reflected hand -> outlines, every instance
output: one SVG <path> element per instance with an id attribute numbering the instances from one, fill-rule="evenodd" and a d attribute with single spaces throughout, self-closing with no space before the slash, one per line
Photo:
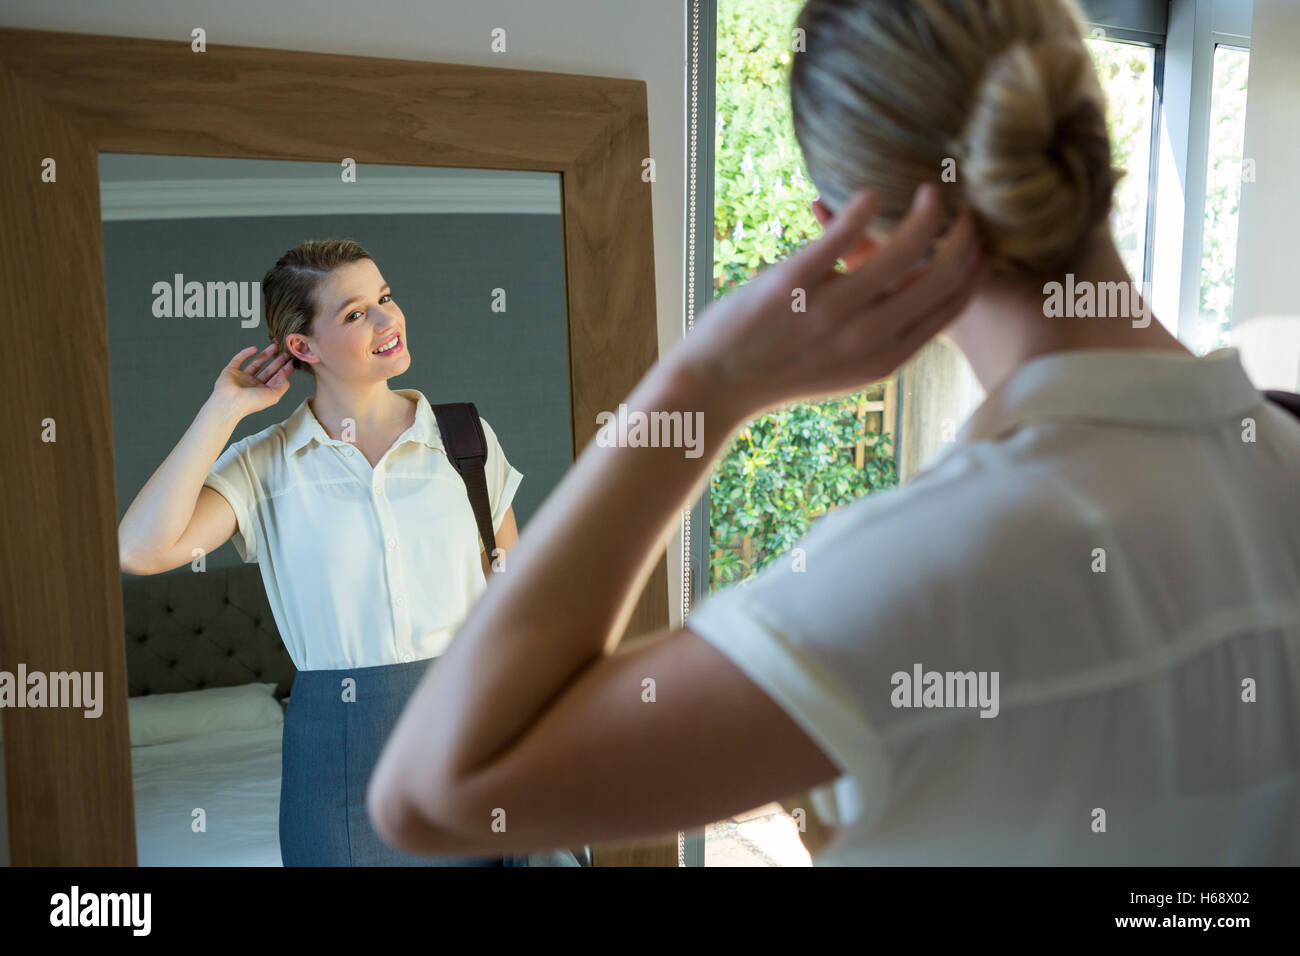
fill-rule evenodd
<path id="1" fill-rule="evenodd" d="M 250 351 L 256 351 L 256 346 L 251 346 L 238 352 L 222 371 L 214 386 L 213 397 L 227 403 L 242 417 L 275 404 L 288 391 L 290 375 L 293 369 L 292 354 L 286 351 L 272 358 L 272 354 L 279 347 L 273 343 L 264 349 L 243 369 L 239 367 Z"/>

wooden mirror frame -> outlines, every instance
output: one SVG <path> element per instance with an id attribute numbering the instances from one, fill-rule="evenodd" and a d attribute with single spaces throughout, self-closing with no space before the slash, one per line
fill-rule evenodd
<path id="1" fill-rule="evenodd" d="M 0 669 L 103 672 L 103 714 L 89 721 L 78 708 L 5 709 L 3 735 L 11 865 L 137 865 L 121 576 L 119 560 L 98 159 L 99 152 L 412 165 L 558 172 L 562 187 L 573 449 L 576 455 L 596 433 L 596 412 L 616 408 L 658 358 L 650 184 L 642 180 L 643 161 L 650 157 L 645 81 L 224 45 L 193 53 L 188 42 L 0 28 L 0 89 L 8 128 L 0 143 L 0 274 L 5 292 L 6 367 L 0 416 L 10 446 L 0 462 L 4 551 L 0 577 Z M 657 562 L 625 634 L 649 634 L 669 624 L 666 553 Z M 593 865 L 678 865 L 676 833 L 659 843 L 593 847 Z M 52 420 L 57 441 L 42 440 Z M 57 177 L 46 182 L 51 158 Z"/>

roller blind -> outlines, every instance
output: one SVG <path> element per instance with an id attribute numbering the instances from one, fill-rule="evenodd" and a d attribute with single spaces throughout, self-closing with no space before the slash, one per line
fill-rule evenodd
<path id="1" fill-rule="evenodd" d="M 1105 28 L 1131 31 L 1163 38 L 1167 29 L 1168 0 L 1078 0 L 1090 23 Z"/>

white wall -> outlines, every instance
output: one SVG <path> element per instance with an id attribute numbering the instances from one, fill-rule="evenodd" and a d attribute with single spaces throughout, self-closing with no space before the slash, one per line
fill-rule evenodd
<path id="1" fill-rule="evenodd" d="M 360 4 L 346 0 L 222 0 L 115 0 L 111 3 L 88 4 L 83 0 L 45 0 L 38 6 L 27 0 L 0 0 L 0 26 L 173 40 L 188 45 L 192 28 L 205 28 L 209 49 L 219 44 L 286 49 L 637 79 L 647 82 L 649 136 L 658 181 L 652 185 L 656 288 L 661 353 L 680 336 L 684 323 L 684 301 L 685 9 L 682 3 L 662 0 L 372 0 Z M 672 622 L 680 620 L 681 536 L 676 532 L 667 545 Z M 489 47 L 491 29 L 505 28 L 507 53 L 493 53 Z"/>
<path id="2" fill-rule="evenodd" d="M 1254 159 L 1256 180 L 1242 185 L 1239 217 L 1232 338 L 1242 351 L 1243 363 L 1257 387 L 1300 391 L 1300 293 L 1297 289 L 1297 225 L 1300 221 L 1300 102 L 1300 4 L 1293 0 L 1254 0 L 1244 151 L 1244 159 Z"/>

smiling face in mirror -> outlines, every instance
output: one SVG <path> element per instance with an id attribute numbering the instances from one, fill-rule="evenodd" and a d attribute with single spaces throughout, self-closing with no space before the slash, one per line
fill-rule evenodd
<path id="1" fill-rule="evenodd" d="M 301 363 L 308 363 L 321 386 L 332 380 L 354 384 L 383 380 L 406 371 L 412 365 L 405 317 L 377 266 L 371 259 L 365 258 L 338 266 L 318 283 L 314 297 L 317 308 L 310 326 L 303 331 L 291 331 L 279 326 L 280 315 L 274 314 L 275 303 L 268 301 L 268 332 Z"/>

